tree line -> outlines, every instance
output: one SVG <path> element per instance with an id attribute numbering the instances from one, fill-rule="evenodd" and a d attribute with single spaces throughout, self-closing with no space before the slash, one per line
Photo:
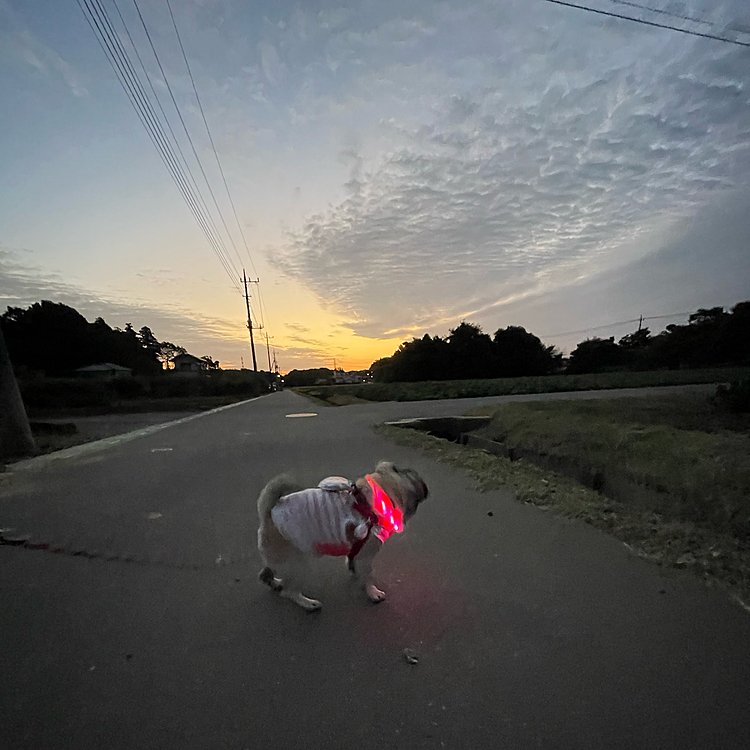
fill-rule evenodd
<path id="1" fill-rule="evenodd" d="M 107 362 L 129 368 L 137 375 L 154 375 L 162 372 L 177 355 L 186 353 L 185 348 L 167 341 L 160 342 L 149 327 L 145 326 L 136 331 L 129 322 L 124 329 L 110 327 L 100 316 L 91 323 L 75 309 L 66 305 L 45 300 L 26 307 L 8 307 L 0 319 L 10 357 L 15 367 L 41 372 L 52 377 L 70 376 L 80 367 Z M 218 363 L 205 356 L 208 368 L 218 368 Z"/>
<path id="2" fill-rule="evenodd" d="M 685 325 L 670 325 L 657 335 L 642 327 L 617 341 L 612 337 L 606 339 L 595 337 L 580 342 L 566 360 L 554 346 L 545 346 L 537 336 L 516 325 L 499 329 L 491 336 L 483 332 L 480 326 L 464 321 L 445 337 L 427 335 L 402 344 L 392 356 L 378 360 L 371 367 L 374 380 L 380 382 L 411 382 L 431 380 L 474 379 L 543 375 L 563 372 L 586 373 L 621 370 L 671 369 L 750 364 L 750 301 L 738 303 L 728 313 L 721 307 L 696 310 Z"/>

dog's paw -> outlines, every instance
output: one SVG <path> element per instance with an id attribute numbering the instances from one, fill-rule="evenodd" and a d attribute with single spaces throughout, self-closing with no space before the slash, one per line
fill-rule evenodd
<path id="1" fill-rule="evenodd" d="M 259 581 L 269 586 L 273 591 L 279 592 L 283 589 L 282 580 L 275 577 L 271 568 L 266 567 L 260 572 L 258 577 Z"/>
<path id="2" fill-rule="evenodd" d="M 319 600 L 313 599 L 300 595 L 299 599 L 295 600 L 302 608 L 309 612 L 313 612 L 318 611 L 322 609 L 322 604 Z"/>
<path id="3" fill-rule="evenodd" d="M 368 598 L 370 602 L 375 603 L 379 603 L 385 600 L 386 596 L 385 592 L 379 589 L 373 584 L 366 585 L 366 593 Z"/>
<path id="4" fill-rule="evenodd" d="M 308 598 L 300 592 L 294 592 L 282 591 L 281 594 L 284 597 L 289 599 L 307 611 L 312 612 L 322 609 L 322 603 L 315 599 Z"/>

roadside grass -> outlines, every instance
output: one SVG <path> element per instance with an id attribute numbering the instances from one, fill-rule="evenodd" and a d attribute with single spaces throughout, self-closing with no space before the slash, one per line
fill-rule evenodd
<path id="1" fill-rule="evenodd" d="M 32 425 L 32 432 L 36 446 L 36 450 L 34 455 L 41 455 L 65 449 L 88 442 L 88 439 L 83 435 L 77 432 L 63 433 L 52 433 L 42 430 L 34 429 Z"/>
<path id="2" fill-rule="evenodd" d="M 582 520 L 620 539 L 636 554 L 664 566 L 690 569 L 706 579 L 724 586 L 750 612 L 750 418 L 723 413 L 700 395 L 576 402 L 534 402 L 481 409 L 471 412 L 494 413 L 494 422 L 476 433 L 498 441 L 507 447 L 524 448 L 531 454 L 562 456 L 582 466 L 627 477 L 630 483 L 620 481 L 616 498 L 585 486 L 571 477 L 542 468 L 525 458 L 515 461 L 409 429 L 381 425 L 375 429 L 396 442 L 414 448 L 469 475 L 480 492 L 510 487 L 518 500 L 569 518 Z"/>
<path id="3" fill-rule="evenodd" d="M 497 396 L 519 394 L 646 387 L 657 386 L 731 382 L 750 377 L 750 367 L 738 368 L 715 368 L 711 369 L 633 372 L 629 371 L 579 375 L 563 375 L 473 380 L 433 381 L 410 383 L 380 383 L 322 386 L 310 386 L 294 388 L 295 392 L 334 405 L 345 405 L 352 402 L 343 400 L 348 397 L 361 401 L 410 401 Z"/>
<path id="4" fill-rule="evenodd" d="M 524 454 L 556 459 L 587 475 L 598 476 L 606 492 L 607 484 L 622 487 L 616 495 L 633 498 L 671 520 L 687 520 L 739 535 L 750 531 L 750 415 L 728 414 L 713 405 L 708 397 L 691 394 L 670 396 L 586 401 L 513 403 L 473 411 L 494 416 L 492 422 L 476 433 Z"/>
<path id="5" fill-rule="evenodd" d="M 78 406 L 44 406 L 36 407 L 32 406 L 27 408 L 29 419 L 71 418 L 112 414 L 129 414 L 153 412 L 192 411 L 204 411 L 245 400 L 253 397 L 244 395 L 227 395 L 225 396 L 198 396 L 151 398 L 146 398 L 115 400 L 105 404 Z"/>
<path id="6" fill-rule="evenodd" d="M 79 431 L 76 425 L 76 420 L 96 416 L 114 416 L 129 414 L 146 414 L 179 412 L 192 413 L 206 411 L 245 400 L 250 397 L 243 395 L 225 395 L 223 396 L 196 396 L 165 398 L 135 399 L 116 401 L 104 404 L 74 407 L 29 407 L 27 411 L 36 447 L 33 455 L 43 455 L 134 429 L 131 425 L 117 423 L 108 429 Z M 48 422 L 44 420 L 70 420 L 62 423 L 56 421 Z M 5 465 L 0 461 L 0 472 Z"/>
<path id="7" fill-rule="evenodd" d="M 296 387 L 288 389 L 303 396 L 317 405 L 325 407 L 342 406 L 346 406 L 361 403 L 371 403 L 371 401 L 357 396 L 344 393 L 339 393 L 334 390 L 321 395 L 315 395 L 316 387 Z M 335 386 L 330 388 L 336 388 Z"/>

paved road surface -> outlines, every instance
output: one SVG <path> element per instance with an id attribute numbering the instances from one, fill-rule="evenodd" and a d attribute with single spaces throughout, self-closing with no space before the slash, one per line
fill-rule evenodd
<path id="1" fill-rule="evenodd" d="M 319 409 L 288 391 L 177 424 L 101 450 L 89 448 L 68 459 L 44 459 L 17 469 L 0 481 L 0 526 L 14 526 L 40 540 L 103 555 L 94 559 L 0 547 L 2 707 L 4 743 L 13 748 L 342 748 L 745 748 L 750 731 L 750 617 L 718 590 L 711 590 L 689 575 L 665 571 L 630 556 L 621 544 L 591 528 L 516 503 L 504 493 L 475 494 L 463 476 L 371 432 L 370 424 L 390 418 L 460 413 L 468 402 L 395 403 Z M 360 475 L 385 456 L 422 471 L 433 493 L 404 535 L 386 544 L 377 566 L 389 600 L 378 607 L 362 603 L 336 559 L 322 560 L 307 591 L 323 599 L 324 611 L 310 616 L 255 582 L 259 562 L 253 548 L 255 496 L 268 477 L 290 467 L 311 483 L 328 474 Z M 419 665 L 411 667 L 401 656 L 406 647 L 420 655 Z M 290 419 L 288 413 L 313 411 L 318 417 Z"/>

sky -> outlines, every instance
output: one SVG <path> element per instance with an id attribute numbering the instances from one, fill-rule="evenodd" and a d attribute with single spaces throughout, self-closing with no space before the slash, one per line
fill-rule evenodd
<path id="1" fill-rule="evenodd" d="M 237 284 L 243 268 L 259 285 L 250 284 L 259 368 L 266 369 L 271 346 L 283 371 L 309 367 L 365 368 L 416 335 L 444 335 L 465 319 L 489 332 L 519 324 L 567 353 L 588 336 L 623 336 L 641 315 L 654 333 L 701 307 L 731 306 L 750 297 L 750 49 L 536 0 L 303 2 L 224 0 L 170 0 L 210 133 L 209 138 L 165 0 L 100 0 L 136 67 L 138 53 L 228 251 L 228 273 L 191 213 L 134 111 L 76 0 L 0 0 L 0 309 L 47 299 L 72 305 L 90 320 L 101 315 L 111 326 L 148 325 L 156 335 L 230 367 L 252 366 L 244 301 Z M 745 1 L 581 0 L 590 7 L 750 43 L 750 18 Z M 235 209 L 228 199 L 209 139 L 213 140 Z M 139 10 L 159 57 L 160 70 L 140 23 Z M 196 161 L 179 119 L 181 114 L 201 163 Z M 217 213 L 201 168 L 221 211 Z"/>

